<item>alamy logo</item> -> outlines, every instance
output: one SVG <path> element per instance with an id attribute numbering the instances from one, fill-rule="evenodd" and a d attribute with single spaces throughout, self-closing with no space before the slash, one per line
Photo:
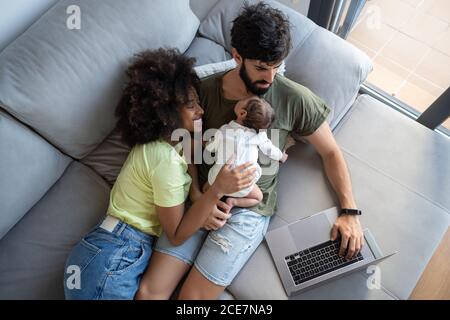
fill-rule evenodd
<path id="1" fill-rule="evenodd" d="M 381 288 L 381 270 L 378 266 L 374 265 L 370 265 L 367 269 L 366 273 L 371 274 L 368 278 L 366 283 L 369 290 L 380 290 Z"/>
<path id="2" fill-rule="evenodd" d="M 71 275 L 67 277 L 66 283 L 66 287 L 70 290 L 77 289 L 81 289 L 81 272 L 79 266 L 75 265 L 71 265 L 67 267 L 66 273 Z"/>
<path id="3" fill-rule="evenodd" d="M 66 13 L 70 15 L 67 19 L 66 21 L 66 25 L 69 30 L 80 30 L 81 28 L 81 11 L 79 6 L 77 5 L 71 5 L 67 7 L 66 12 Z"/>
<path id="4" fill-rule="evenodd" d="M 367 17 L 366 24 L 368 29 L 377 30 L 381 30 L 382 13 L 380 7 L 375 5 L 370 5 L 366 13 Z"/>

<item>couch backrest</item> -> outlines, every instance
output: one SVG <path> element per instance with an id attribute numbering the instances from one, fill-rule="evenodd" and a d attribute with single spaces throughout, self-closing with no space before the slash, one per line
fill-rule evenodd
<path id="1" fill-rule="evenodd" d="M 190 4 L 190 7 L 193 12 L 199 19 L 201 21 L 205 18 L 209 11 L 216 5 L 219 0 L 189 0 Z"/>
<path id="2" fill-rule="evenodd" d="M 0 52 L 25 31 L 44 13 L 55 4 L 59 0 L 22 1 L 0 1 Z"/>
<path id="3" fill-rule="evenodd" d="M 360 85 L 366 78 L 368 74 L 372 69 L 372 64 L 369 58 L 361 51 L 349 43 L 330 32 L 318 26 L 308 18 L 274 0 L 264 0 L 271 6 L 280 10 L 287 15 L 292 26 L 292 49 L 286 60 L 286 76 L 310 89 L 319 96 L 331 107 L 332 111 L 328 120 L 333 128 L 353 103 L 359 90 Z M 223 46 L 230 52 L 231 48 L 231 38 L 230 33 L 232 22 L 239 13 L 244 3 L 254 4 L 260 0 L 235 0 L 233 1 L 219 1 L 202 22 L 199 29 L 200 35 Z"/>
<path id="4" fill-rule="evenodd" d="M 66 168 L 71 163 L 71 158 L 65 156 L 34 132 L 4 112 L 0 111 L 0 202 L 1 206 L 0 211 L 0 239 L 23 217 L 60 177 Z"/>
<path id="5" fill-rule="evenodd" d="M 55 5 L 25 32 L 0 54 L 0 105 L 17 118 L 30 126 L 62 151 L 75 158 L 82 158 L 97 146 L 112 130 L 115 124 L 114 110 L 122 91 L 125 69 L 132 55 L 144 49 L 163 47 L 176 47 L 183 53 L 188 47 L 194 37 L 200 22 L 189 8 L 189 0 L 135 0 L 131 1 L 115 0 L 80 0 L 75 2 L 70 0 L 62 0 Z M 70 5 L 78 5 L 80 16 L 80 29 L 69 29 L 66 23 L 75 22 L 76 12 L 71 10 Z"/>

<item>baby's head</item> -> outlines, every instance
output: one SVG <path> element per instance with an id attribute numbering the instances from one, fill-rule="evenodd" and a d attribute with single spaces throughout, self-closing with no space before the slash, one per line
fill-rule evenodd
<path id="1" fill-rule="evenodd" d="M 254 130 L 258 131 L 262 129 L 267 129 L 271 125 L 274 120 L 275 116 L 274 110 L 268 102 L 261 98 L 255 96 L 246 99 L 240 100 L 235 106 L 234 111 L 237 117 L 237 122 L 249 128 L 256 129 Z"/>

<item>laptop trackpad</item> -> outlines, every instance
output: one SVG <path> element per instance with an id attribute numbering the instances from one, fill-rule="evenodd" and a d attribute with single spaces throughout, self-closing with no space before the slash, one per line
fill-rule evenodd
<path id="1" fill-rule="evenodd" d="M 307 218 L 299 221 L 293 224 L 289 225 L 289 230 L 296 246 L 298 250 L 302 250 L 316 245 L 324 242 L 330 240 L 332 224 L 328 220 L 326 214 L 317 214 Z"/>

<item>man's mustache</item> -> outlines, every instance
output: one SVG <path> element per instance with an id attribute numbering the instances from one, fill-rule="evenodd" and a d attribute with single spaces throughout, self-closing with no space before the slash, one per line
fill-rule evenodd
<path id="1" fill-rule="evenodd" d="M 257 80 L 259 81 L 255 81 L 254 84 L 271 84 L 263 80 Z"/>

